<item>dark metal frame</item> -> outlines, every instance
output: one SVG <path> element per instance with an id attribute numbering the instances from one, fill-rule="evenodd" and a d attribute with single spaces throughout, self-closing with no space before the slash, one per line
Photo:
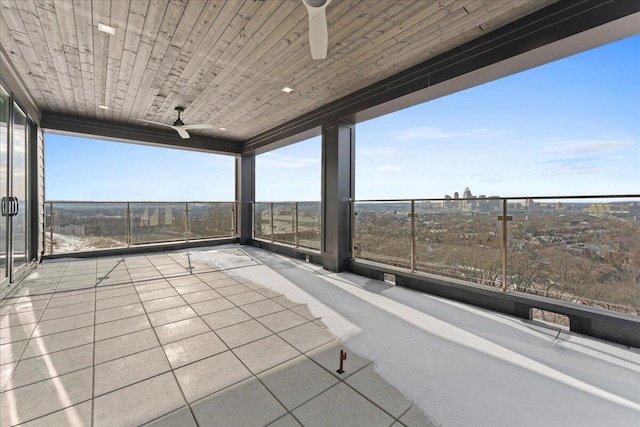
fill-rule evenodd
<path id="1" fill-rule="evenodd" d="M 182 148 L 190 150 L 197 150 L 215 153 L 237 155 L 241 154 L 241 142 L 216 138 L 212 138 L 193 135 L 186 140 L 179 137 L 176 132 L 163 130 L 148 126 L 138 126 L 130 124 L 57 113 L 43 112 L 41 118 L 41 127 L 46 130 L 61 133 L 67 133 L 77 135 L 84 135 L 91 138 L 100 137 L 118 140 L 163 146 L 170 148 Z"/>

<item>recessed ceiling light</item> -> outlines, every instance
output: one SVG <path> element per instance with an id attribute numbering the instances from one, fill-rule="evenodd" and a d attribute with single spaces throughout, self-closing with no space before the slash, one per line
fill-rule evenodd
<path id="1" fill-rule="evenodd" d="M 294 90 L 290 87 L 287 86 L 283 88 L 282 91 L 286 93 L 290 93 Z"/>
<path id="2" fill-rule="evenodd" d="M 227 129 L 223 127 L 220 127 L 219 130 L 222 131 L 226 131 Z"/>
<path id="3" fill-rule="evenodd" d="M 105 33 L 112 35 L 115 35 L 115 28 L 105 24 L 99 23 L 98 24 L 98 30 Z"/>
<path id="4" fill-rule="evenodd" d="M 109 108 L 109 107 L 104 105 L 100 105 L 97 107 L 101 109 L 108 110 Z"/>

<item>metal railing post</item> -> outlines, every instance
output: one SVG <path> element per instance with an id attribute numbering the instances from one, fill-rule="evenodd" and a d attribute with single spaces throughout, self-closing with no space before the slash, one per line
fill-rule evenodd
<path id="1" fill-rule="evenodd" d="M 252 227 L 252 238 L 256 239 L 256 220 L 255 209 L 256 207 L 255 202 L 252 201 L 251 203 L 252 219 L 251 217 Z"/>
<path id="2" fill-rule="evenodd" d="M 502 228 L 502 276 L 503 280 L 502 287 L 503 292 L 506 292 L 507 286 L 507 241 L 508 243 L 507 234 L 507 201 L 505 198 L 503 201 Z"/>
<path id="3" fill-rule="evenodd" d="M 186 216 L 185 227 L 185 241 L 189 243 L 190 233 L 190 216 L 189 203 L 185 201 L 185 212 Z"/>
<path id="4" fill-rule="evenodd" d="M 232 232 L 232 237 L 237 237 L 237 219 L 236 214 L 237 206 L 237 202 L 233 202 L 231 206 L 232 223 L 232 227 L 231 234 Z"/>
<path id="5" fill-rule="evenodd" d="M 130 206 L 130 202 L 127 202 L 127 212 L 126 210 L 127 216 L 127 247 L 130 247 L 132 243 L 132 218 Z"/>
<path id="6" fill-rule="evenodd" d="M 274 241 L 274 221 L 273 203 L 270 203 L 270 215 L 271 233 L 271 243 L 275 242 Z"/>
<path id="7" fill-rule="evenodd" d="M 355 200 L 350 200 L 351 210 L 351 237 L 352 243 L 351 245 L 352 249 L 351 258 L 354 259 L 356 258 L 357 244 L 356 232 L 357 232 L 356 224 L 357 218 L 357 214 L 355 204 Z"/>
<path id="8" fill-rule="evenodd" d="M 410 268 L 411 266 L 411 272 L 415 272 L 416 266 L 416 246 L 415 223 L 415 216 L 416 218 L 415 209 L 415 200 L 411 200 L 411 211 L 410 215 L 411 219 L 411 263 Z"/>
<path id="9" fill-rule="evenodd" d="M 294 217 L 295 225 L 295 247 L 298 248 L 299 246 L 299 226 L 298 222 L 299 216 L 299 206 L 298 202 L 295 202 L 295 208 L 294 206 L 295 212 L 295 219 Z"/>
<path id="10" fill-rule="evenodd" d="M 502 215 L 497 218 L 502 221 L 502 291 L 505 292 L 507 291 L 507 245 L 508 241 L 507 234 L 507 222 L 512 220 L 512 217 L 507 215 L 507 199 L 503 199 Z"/>
<path id="11" fill-rule="evenodd" d="M 50 224 L 50 254 L 53 254 L 54 242 L 53 234 L 55 219 L 54 221 L 55 215 L 55 213 L 53 209 L 53 203 L 50 203 L 50 217 L 51 215 Z"/>

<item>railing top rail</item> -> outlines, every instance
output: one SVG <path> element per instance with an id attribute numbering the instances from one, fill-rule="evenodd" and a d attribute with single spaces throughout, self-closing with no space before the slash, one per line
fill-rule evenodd
<path id="1" fill-rule="evenodd" d="M 352 201 L 355 203 L 360 203 L 409 202 L 413 201 L 420 202 L 425 202 L 458 201 L 472 201 L 485 200 L 489 201 L 502 200 L 512 201 L 521 200 L 561 200 L 598 199 L 619 199 L 640 198 L 640 194 L 624 194 L 620 195 L 585 195 L 563 196 L 529 196 L 511 197 L 491 196 L 484 198 L 480 198 L 476 197 L 472 198 L 426 198 L 382 199 L 362 199 Z"/>
<path id="2" fill-rule="evenodd" d="M 187 203 L 194 204 L 201 203 L 205 204 L 210 203 L 237 203 L 234 201 L 107 201 L 85 200 L 80 201 L 64 200 L 48 200 L 44 202 L 47 204 L 53 203 L 56 204 L 88 204 L 92 203 L 99 204 L 124 204 L 128 203 L 137 204 L 183 204 Z"/>
<path id="3" fill-rule="evenodd" d="M 293 204 L 298 203 L 321 203 L 321 201 L 319 200 L 305 200 L 301 201 L 300 200 L 296 201 L 254 201 L 250 203 L 255 204 L 260 204 L 265 203 L 265 204 L 269 203 L 278 204 L 285 204 L 289 203 Z"/>

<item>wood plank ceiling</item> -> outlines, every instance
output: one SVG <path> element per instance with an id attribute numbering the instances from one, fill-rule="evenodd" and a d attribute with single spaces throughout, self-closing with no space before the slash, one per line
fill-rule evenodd
<path id="1" fill-rule="evenodd" d="M 175 118 L 174 106 L 185 105 L 184 122 L 213 123 L 214 130 L 192 132 L 228 139 L 242 141 L 455 47 L 550 4 L 556 0 L 334 0 L 327 8 L 329 43 L 327 59 L 315 61 L 309 56 L 307 11 L 299 0 L 239 0 L 217 1 L 188 0 L 1 0 L 0 45 L 27 85 L 41 110 L 143 125 L 135 119 L 146 119 L 170 124 Z M 113 36 L 98 31 L 98 22 L 117 28 Z M 294 88 L 290 95 L 280 91 L 285 85 Z"/>

